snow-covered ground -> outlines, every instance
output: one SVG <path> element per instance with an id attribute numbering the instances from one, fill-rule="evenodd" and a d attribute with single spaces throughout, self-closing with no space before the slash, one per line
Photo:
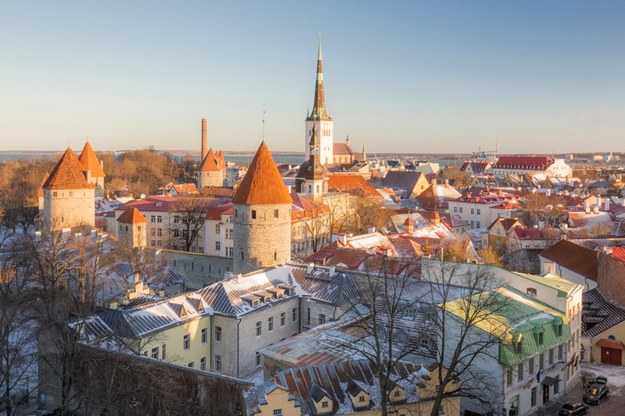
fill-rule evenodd
<path id="1" fill-rule="evenodd" d="M 607 376 L 608 384 L 612 391 L 612 393 L 616 390 L 620 390 L 625 387 L 625 367 L 602 364 L 592 362 L 594 363 L 582 363 L 582 373 L 583 375 L 587 374 L 593 376 Z"/>

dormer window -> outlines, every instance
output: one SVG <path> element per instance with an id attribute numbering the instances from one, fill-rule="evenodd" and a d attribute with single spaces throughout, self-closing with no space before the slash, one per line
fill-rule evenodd
<path id="1" fill-rule="evenodd" d="M 325 401 L 322 401 L 321 406 L 323 408 L 327 408 L 329 407 L 329 403 L 326 399 Z"/>
<path id="2" fill-rule="evenodd" d="M 531 296 L 536 297 L 537 295 L 537 289 L 535 288 L 527 288 L 526 291 L 527 294 Z"/>

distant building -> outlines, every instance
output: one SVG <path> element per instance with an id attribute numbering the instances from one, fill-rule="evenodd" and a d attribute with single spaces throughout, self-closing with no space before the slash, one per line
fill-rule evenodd
<path id="1" fill-rule="evenodd" d="M 197 187 L 199 191 L 208 186 L 215 186 L 219 187 L 224 185 L 226 178 L 226 162 L 222 151 L 216 152 L 211 148 L 208 148 L 207 138 L 206 119 L 202 119 L 201 142 L 201 156 L 200 163 L 197 174 L 197 178 L 198 182 Z"/>
<path id="2" fill-rule="evenodd" d="M 95 197 L 102 197 L 104 194 L 104 183 L 105 173 L 103 169 L 102 161 L 98 160 L 89 142 L 86 142 L 79 158 L 80 161 L 83 166 L 83 171 L 88 182 L 92 183 L 95 187 Z"/>
<path id="3" fill-rule="evenodd" d="M 501 156 L 493 167 L 492 174 L 499 176 L 505 176 L 510 174 L 517 175 L 522 175 L 530 173 L 541 173 L 550 176 L 559 178 L 572 177 L 572 168 L 566 164 L 563 159 L 555 159 L 546 157 L 526 156 Z"/>

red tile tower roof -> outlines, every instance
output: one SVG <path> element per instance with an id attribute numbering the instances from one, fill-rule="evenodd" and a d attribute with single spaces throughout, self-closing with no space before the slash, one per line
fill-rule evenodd
<path id="1" fill-rule="evenodd" d="M 98 178 L 104 178 L 106 175 L 89 142 L 86 142 L 79 159 L 83 167 L 83 171 L 91 170 L 91 177 Z"/>
<path id="2" fill-rule="evenodd" d="M 218 154 L 215 153 L 212 148 L 211 148 L 202 162 L 199 169 L 201 171 L 219 171 L 222 169 L 220 160 Z"/>
<path id="3" fill-rule="evenodd" d="M 118 222 L 131 224 L 144 223 L 146 222 L 146 218 L 138 209 L 133 207 L 134 208 L 129 208 L 123 212 L 117 220 Z"/>
<path id="4" fill-rule="evenodd" d="M 263 141 L 255 155 L 242 181 L 233 198 L 233 204 L 259 205 L 276 204 L 292 204 L 292 199 L 271 155 L 264 141 Z"/>
<path id="5" fill-rule="evenodd" d="M 43 189 L 91 189 L 95 186 L 87 181 L 83 173 L 83 166 L 72 150 L 69 146 L 43 185 Z"/>

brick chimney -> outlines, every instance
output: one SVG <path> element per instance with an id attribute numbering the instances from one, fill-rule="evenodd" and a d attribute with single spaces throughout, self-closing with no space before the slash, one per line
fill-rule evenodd
<path id="1" fill-rule="evenodd" d="M 204 159 L 208 151 L 207 141 L 206 120 L 205 118 L 202 119 L 201 128 L 202 132 L 201 151 L 201 157 L 200 164 Z"/>

